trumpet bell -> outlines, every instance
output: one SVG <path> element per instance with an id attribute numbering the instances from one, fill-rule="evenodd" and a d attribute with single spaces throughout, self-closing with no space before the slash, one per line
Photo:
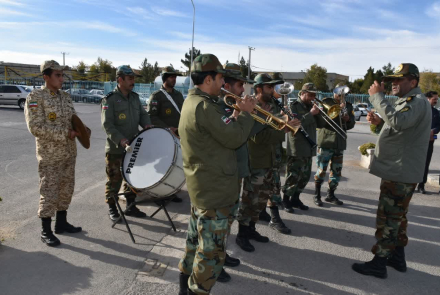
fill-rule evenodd
<path id="1" fill-rule="evenodd" d="M 346 95 L 348 92 L 349 94 L 350 88 L 344 85 L 345 86 L 342 86 L 338 87 L 333 90 L 333 93 L 337 95 Z"/>
<path id="2" fill-rule="evenodd" d="M 328 116 L 332 119 L 334 119 L 338 117 L 341 111 L 341 107 L 338 105 L 334 105 L 330 107 L 329 107 L 327 111 Z"/>
<path id="3" fill-rule="evenodd" d="M 284 84 L 277 84 L 274 89 L 276 93 L 277 93 L 280 95 L 287 95 L 294 91 L 294 85 L 290 83 L 286 82 L 282 83 Z"/>

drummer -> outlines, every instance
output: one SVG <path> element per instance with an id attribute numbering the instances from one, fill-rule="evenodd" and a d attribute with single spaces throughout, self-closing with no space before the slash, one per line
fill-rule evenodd
<path id="1" fill-rule="evenodd" d="M 141 104 L 138 94 L 133 91 L 135 76 L 137 76 L 130 67 L 126 65 L 118 66 L 116 75 L 118 84 L 115 89 L 104 97 L 101 103 L 102 110 L 101 115 L 102 126 L 107 135 L 105 150 L 107 180 L 105 188 L 106 203 L 109 205 L 109 216 L 112 221 L 116 220 L 120 217 L 114 199 L 111 197 L 119 192 L 123 179 L 120 170 L 121 163 L 123 158 L 124 148 L 128 145 L 130 140 L 139 132 L 139 125 L 143 128 L 147 128 L 151 126 L 151 121 L 148 114 Z M 135 205 L 130 207 L 134 201 L 136 196 L 124 181 L 124 190 L 128 208 L 131 208 L 124 213 L 128 216 L 139 217 L 146 217 L 145 213 L 140 211 Z"/>

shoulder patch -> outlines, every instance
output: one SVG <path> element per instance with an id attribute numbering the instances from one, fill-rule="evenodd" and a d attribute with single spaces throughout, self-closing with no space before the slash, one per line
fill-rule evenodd
<path id="1" fill-rule="evenodd" d="M 232 120 L 228 117 L 226 116 L 224 116 L 221 118 L 224 123 L 227 124 L 231 123 Z"/>
<path id="2" fill-rule="evenodd" d="M 413 97 L 414 96 L 411 96 L 407 98 L 406 101 L 408 102 L 412 101 Z"/>
<path id="3" fill-rule="evenodd" d="M 402 112 L 401 113 L 409 111 L 411 108 L 412 107 L 407 106 L 403 108 L 398 112 Z"/>
<path id="4" fill-rule="evenodd" d="M 113 95 L 115 93 L 112 91 L 108 93 L 103 99 L 107 99 Z"/>

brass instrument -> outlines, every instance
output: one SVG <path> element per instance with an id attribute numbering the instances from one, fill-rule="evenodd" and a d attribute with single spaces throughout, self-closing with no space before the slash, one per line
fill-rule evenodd
<path id="1" fill-rule="evenodd" d="M 261 108 L 260 106 L 256 105 L 254 109 L 254 112 L 250 113 L 254 120 L 264 125 L 268 125 L 276 130 L 282 130 L 286 127 L 292 131 L 294 135 L 300 127 L 295 127 L 288 125 L 286 121 L 281 118 L 279 118 L 267 111 Z M 244 99 L 238 96 L 223 88 L 220 88 L 225 94 L 223 99 L 226 105 L 240 111 L 239 107 L 237 106 L 236 102 Z"/>
<path id="2" fill-rule="evenodd" d="M 341 112 L 341 108 L 340 105 L 334 105 L 330 106 L 326 104 L 317 98 L 315 98 L 314 104 L 317 105 L 321 113 L 322 117 L 330 126 L 336 132 L 345 140 L 347 139 L 347 135 L 344 129 L 335 122 L 332 120 L 339 116 Z M 319 107 L 316 102 L 319 102 L 323 107 L 323 108 L 327 110 L 325 111 L 320 108 Z"/>
<path id="3" fill-rule="evenodd" d="M 340 115 L 339 119 L 340 119 L 341 126 L 343 126 L 346 131 L 347 127 L 346 122 L 342 122 L 342 117 L 347 115 L 348 113 L 346 106 L 346 104 L 345 95 L 350 92 L 350 88 L 344 85 L 334 89 L 333 92 L 336 95 L 341 96 L 341 103 L 345 104 L 344 105 L 344 108 L 341 109 Z"/>

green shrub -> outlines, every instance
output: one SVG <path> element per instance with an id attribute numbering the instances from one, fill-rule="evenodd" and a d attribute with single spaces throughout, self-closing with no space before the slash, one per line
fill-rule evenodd
<path id="1" fill-rule="evenodd" d="M 367 149 L 373 149 L 375 148 L 375 144 L 373 143 L 366 143 L 362 145 L 359 148 L 360 153 L 363 155 L 368 156 Z"/>
<path id="2" fill-rule="evenodd" d="M 373 134 L 377 134 L 377 125 L 371 124 L 370 127 L 370 129 Z"/>

